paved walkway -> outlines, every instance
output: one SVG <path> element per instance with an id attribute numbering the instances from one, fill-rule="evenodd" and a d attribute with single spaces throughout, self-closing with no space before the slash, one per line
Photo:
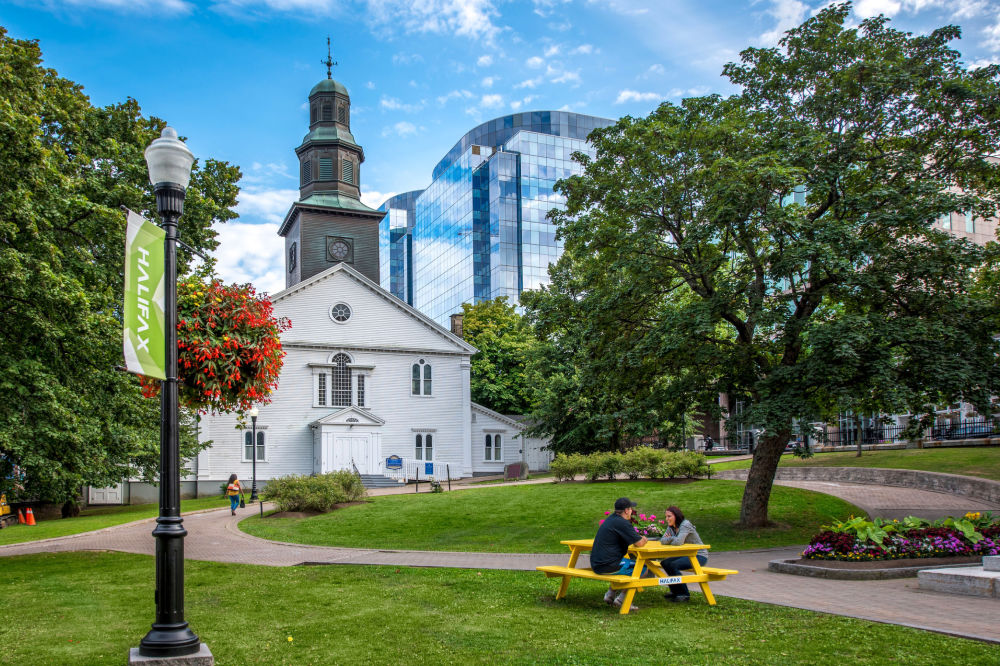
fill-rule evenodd
<path id="1" fill-rule="evenodd" d="M 772 559 L 796 557 L 802 548 L 777 549 L 712 553 L 712 565 L 738 569 L 741 573 L 713 586 L 715 594 L 913 627 L 1000 643 L 1000 601 L 918 590 L 916 579 L 881 581 L 834 581 L 767 572 L 767 563 Z M 256 538 L 239 531 L 237 524 L 248 512 L 233 517 L 223 509 L 185 515 L 185 524 L 189 534 L 185 541 L 185 557 L 190 559 L 274 566 L 292 566 L 305 563 L 447 567 L 519 570 L 529 571 L 542 564 L 566 564 L 567 554 L 500 554 L 337 548 L 280 543 Z M 154 555 L 154 542 L 151 536 L 152 520 L 145 520 L 84 534 L 0 547 L 0 556 L 86 550 L 111 550 Z M 876 504 L 910 506 L 915 500 L 914 492 L 938 498 L 917 497 L 921 501 L 936 501 L 938 506 L 956 498 L 943 494 L 881 487 L 795 482 L 796 486 L 836 495 L 860 505 L 877 498 Z M 394 494 L 407 491 L 392 489 L 371 494 Z"/>

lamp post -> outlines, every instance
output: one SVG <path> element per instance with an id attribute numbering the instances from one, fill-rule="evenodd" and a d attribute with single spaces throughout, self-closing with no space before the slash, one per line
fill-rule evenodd
<path id="1" fill-rule="evenodd" d="M 187 533 L 180 512 L 180 471 L 177 367 L 177 276 L 176 267 L 177 223 L 182 213 L 186 188 L 189 182 L 194 157 L 172 128 L 166 127 L 145 151 L 151 183 L 154 187 L 157 207 L 165 231 L 164 274 L 165 378 L 161 383 L 161 417 L 159 515 L 152 533 L 155 539 L 156 585 L 156 619 L 150 630 L 140 643 L 139 654 L 146 657 L 178 657 L 200 652 L 200 638 L 192 632 L 184 618 L 183 587 L 183 540 Z"/>
<path id="2" fill-rule="evenodd" d="M 253 479 L 250 500 L 251 503 L 257 501 L 256 470 L 257 447 L 256 430 L 257 419 L 259 412 L 258 408 L 255 406 L 248 411 L 251 418 L 252 426 L 252 475 Z"/>

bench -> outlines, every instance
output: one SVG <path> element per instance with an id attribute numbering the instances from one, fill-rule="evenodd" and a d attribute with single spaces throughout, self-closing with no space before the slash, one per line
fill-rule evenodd
<path id="1" fill-rule="evenodd" d="M 535 567 L 549 577 L 563 578 L 555 599 L 565 598 L 570 580 L 578 578 L 608 582 L 613 590 L 627 590 L 619 614 L 629 614 L 636 591 L 649 587 L 656 587 L 682 583 L 688 584 L 695 583 L 699 584 L 708 604 L 715 605 L 715 600 L 708 583 L 725 580 L 727 576 L 738 574 L 737 570 L 701 566 L 697 559 L 698 552 L 711 547 L 703 544 L 689 544 L 681 546 L 668 546 L 653 541 L 640 548 L 633 547 L 628 550 L 636 556 L 636 563 L 632 574 L 599 574 L 589 568 L 575 567 L 580 554 L 592 548 L 592 540 L 570 540 L 560 542 L 570 547 L 571 554 L 567 566 L 548 565 Z M 678 576 L 668 576 L 660 564 L 660 560 L 672 557 L 690 557 L 692 574 Z M 641 574 L 644 567 L 655 576 L 643 578 Z"/>

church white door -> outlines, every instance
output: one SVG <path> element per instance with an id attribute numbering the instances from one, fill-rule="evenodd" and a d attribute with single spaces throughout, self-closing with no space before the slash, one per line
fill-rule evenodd
<path id="1" fill-rule="evenodd" d="M 343 470 L 352 470 L 352 462 L 361 474 L 376 474 L 379 457 L 378 442 L 368 433 L 335 433 L 332 437 L 324 436 L 325 444 L 327 449 L 324 453 L 324 472 Z"/>

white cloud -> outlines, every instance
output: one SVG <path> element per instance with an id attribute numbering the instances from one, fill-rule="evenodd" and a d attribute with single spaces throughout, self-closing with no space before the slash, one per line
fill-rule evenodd
<path id="1" fill-rule="evenodd" d="M 287 166 L 284 162 L 263 164 L 259 162 L 252 162 L 250 169 L 244 169 L 240 183 L 242 187 L 252 186 L 261 183 L 269 183 L 276 179 L 293 179 L 294 177 L 289 171 Z"/>
<path id="2" fill-rule="evenodd" d="M 279 223 L 252 224 L 238 221 L 214 225 L 219 245 L 214 252 L 217 261 L 216 269 L 223 281 L 229 283 L 251 283 L 260 291 L 275 294 L 285 288 L 284 240 L 277 235 Z M 292 201 L 297 198 L 297 191 Z"/>
<path id="3" fill-rule="evenodd" d="M 443 105 L 452 99 L 468 99 L 474 97 L 474 94 L 467 90 L 464 89 L 460 90 L 455 90 L 450 92 L 445 95 L 437 97 L 439 104 Z"/>
<path id="4" fill-rule="evenodd" d="M 382 136 L 386 137 L 394 134 L 402 138 L 416 133 L 417 129 L 416 126 L 409 122 L 401 121 L 389 126 L 385 127 L 382 132 Z"/>
<path id="5" fill-rule="evenodd" d="M 525 61 L 526 66 L 533 69 L 537 69 L 541 67 L 545 64 L 543 59 L 537 56 L 533 56 Z"/>
<path id="6" fill-rule="evenodd" d="M 861 18 L 866 18 L 884 14 L 890 17 L 894 16 L 900 11 L 902 4 L 899 0 L 858 0 L 854 6 L 854 13 Z"/>
<path id="7" fill-rule="evenodd" d="M 396 65 L 408 65 L 418 63 L 422 63 L 424 60 L 420 54 L 414 53 L 410 54 L 404 53 L 397 53 L 392 56 L 392 62 Z"/>
<path id="8" fill-rule="evenodd" d="M 361 193 L 361 200 L 364 204 L 376 209 L 389 199 L 397 194 L 396 192 L 389 192 L 370 191 Z"/>
<path id="9" fill-rule="evenodd" d="M 623 89 L 619 94 L 614 104 L 622 104 L 628 102 L 640 102 L 657 101 L 663 98 L 663 96 L 657 93 L 651 92 L 640 92 L 628 89 Z"/>
<path id="10" fill-rule="evenodd" d="M 492 87 L 496 80 L 497 79 L 491 76 L 489 77 L 484 77 L 481 82 L 482 87 L 488 88 Z"/>
<path id="11" fill-rule="evenodd" d="M 239 194 L 236 210 L 240 217 L 269 222 L 273 224 L 281 224 L 292 203 L 298 199 L 299 193 L 298 189 L 266 189 L 250 185 L 244 185 L 241 180 L 241 190 Z"/>
<path id="12" fill-rule="evenodd" d="M 519 83 L 514 86 L 515 89 L 528 88 L 533 89 L 542 83 L 542 77 L 535 77 L 537 78 L 529 79 L 525 80 Z"/>
<path id="13" fill-rule="evenodd" d="M 595 5 L 621 15 L 628 16 L 639 16 L 649 13 L 648 8 L 635 8 L 633 0 L 625 0 L 622 2 L 617 2 L 613 0 L 587 0 L 587 4 Z"/>
<path id="14" fill-rule="evenodd" d="M 772 29 L 760 35 L 758 40 L 761 45 L 768 46 L 776 45 L 786 31 L 801 24 L 804 19 L 809 8 L 798 0 L 771 0 L 772 6 L 765 11 L 775 19 L 775 24 Z"/>
<path id="15" fill-rule="evenodd" d="M 647 71 L 647 75 L 661 75 L 665 74 L 665 69 L 662 64 L 657 63 L 650 66 Z"/>
<path id="16" fill-rule="evenodd" d="M 490 43 L 501 30 L 492 20 L 500 14 L 489 0 L 367 0 L 368 10 L 367 15 L 376 23 L 390 29 L 401 27 L 406 33 L 424 33 L 454 35 L 485 40 Z"/>
<path id="17" fill-rule="evenodd" d="M 425 105 L 425 101 L 422 100 L 418 103 L 414 104 L 404 103 L 395 98 L 383 96 L 380 100 L 379 106 L 384 110 L 400 110 L 409 113 L 414 113 L 423 109 Z"/>
<path id="18" fill-rule="evenodd" d="M 572 24 L 568 21 L 558 23 L 549 23 L 547 27 L 551 30 L 559 32 L 564 32 L 568 31 L 572 29 Z"/>
<path id="19" fill-rule="evenodd" d="M 596 52 L 595 48 L 590 44 L 583 44 L 578 46 L 570 51 L 570 55 L 589 55 Z"/>
<path id="20" fill-rule="evenodd" d="M 376 85 L 373 81 L 369 81 L 366 83 L 366 87 L 370 90 L 374 90 L 376 86 Z"/>
<path id="21" fill-rule="evenodd" d="M 515 100 L 510 103 L 510 108 L 515 111 L 520 110 L 523 106 L 527 106 L 529 104 L 535 99 L 537 99 L 537 96 L 529 95 L 520 100 Z"/>
<path id="22" fill-rule="evenodd" d="M 41 0 L 36 4 L 40 4 L 50 11 L 55 10 L 67 5 L 75 7 L 98 9 L 104 9 L 140 13 L 188 14 L 195 8 L 194 3 L 186 0 Z"/>
<path id="23" fill-rule="evenodd" d="M 550 65 L 547 68 L 546 74 L 552 83 L 570 83 L 570 82 L 578 84 L 581 83 L 580 70 L 572 71 L 563 71 Z"/>
<path id="24" fill-rule="evenodd" d="M 544 18 L 550 15 L 554 12 L 556 7 L 560 4 L 564 4 L 570 2 L 570 0 L 533 0 L 533 4 L 535 5 L 534 13 L 539 16 Z"/>
<path id="25" fill-rule="evenodd" d="M 551 45 L 545 49 L 544 53 L 545 57 L 552 57 L 559 54 L 560 50 L 560 45 Z"/>
<path id="26" fill-rule="evenodd" d="M 1000 16 L 998 16 L 997 21 L 994 25 L 988 27 L 983 30 L 985 38 L 982 43 L 983 46 L 994 53 L 994 60 L 996 56 L 996 52 L 1000 51 Z"/>
<path id="27" fill-rule="evenodd" d="M 481 67 L 490 67 L 493 63 L 493 57 L 490 55 L 482 55 L 477 60 L 477 65 Z"/>
<path id="28" fill-rule="evenodd" d="M 496 108 L 503 105 L 503 96 L 498 94 L 486 94 L 488 95 L 483 95 L 480 101 L 480 106 L 483 108 Z"/>

